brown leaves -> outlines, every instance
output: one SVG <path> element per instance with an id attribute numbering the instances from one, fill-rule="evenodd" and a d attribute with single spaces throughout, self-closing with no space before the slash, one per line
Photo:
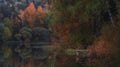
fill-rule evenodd
<path id="1" fill-rule="evenodd" d="M 21 19 L 27 21 L 27 22 L 31 28 L 33 28 L 35 24 L 34 24 L 36 19 L 39 20 L 43 20 L 46 14 L 46 11 L 40 6 L 39 5 L 38 9 L 36 9 L 34 3 L 30 3 L 28 7 L 24 10 L 20 12 L 19 17 L 20 15 Z"/>
<path id="2" fill-rule="evenodd" d="M 75 43 L 74 43 L 72 38 L 71 33 L 72 30 L 76 30 L 80 25 L 80 23 L 75 22 L 73 23 L 67 22 L 65 23 L 61 23 L 63 24 L 56 23 L 55 25 L 54 32 L 60 37 L 62 44 L 62 46 L 67 47 L 73 47 L 71 48 L 75 47 Z"/>
<path id="3" fill-rule="evenodd" d="M 46 12 L 40 5 L 37 10 L 36 14 L 38 17 L 39 18 L 44 19 Z"/>

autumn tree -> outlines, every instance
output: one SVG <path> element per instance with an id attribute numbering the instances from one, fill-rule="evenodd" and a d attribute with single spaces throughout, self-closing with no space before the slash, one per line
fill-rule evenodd
<path id="1" fill-rule="evenodd" d="M 30 3 L 28 7 L 24 10 L 20 12 L 19 16 L 23 19 L 22 20 L 26 21 L 24 22 L 26 23 L 32 28 L 37 25 L 45 24 L 44 23 L 44 19 L 46 18 L 44 18 L 46 14 L 46 12 L 40 5 L 36 10 L 34 3 Z"/>
<path id="2" fill-rule="evenodd" d="M 33 27 L 34 25 L 35 16 L 36 10 L 34 4 L 35 3 L 30 3 L 26 9 L 21 13 L 21 18 L 27 22 L 25 23 L 28 23 L 30 27 Z"/>
<path id="3" fill-rule="evenodd" d="M 116 19 L 117 13 L 115 12 L 119 12 L 118 9 L 119 11 L 118 2 L 119 4 L 118 0 L 114 1 L 114 0 L 82 0 L 56 0 L 54 3 L 55 10 L 54 13 L 54 19 L 55 17 L 54 24 L 54 29 L 53 27 L 54 32 L 58 34 L 62 42 L 62 44 L 61 44 L 63 47 L 72 48 L 80 47 L 82 45 L 83 48 L 88 48 L 88 46 L 94 44 L 94 41 L 98 40 L 100 36 L 104 36 L 102 35 L 103 33 L 102 28 L 106 26 L 106 25 L 110 26 L 109 25 L 113 26 L 117 23 L 115 17 Z M 100 55 L 105 52 L 110 51 L 106 49 L 111 48 L 111 44 L 110 46 L 106 46 L 107 48 L 104 48 L 104 41 L 105 43 L 108 41 L 102 40 L 94 46 L 96 46 L 96 48 L 99 48 L 98 53 L 102 53 Z M 108 37 L 107 37 L 108 39 L 106 40 L 112 39 Z M 107 29 L 106 32 L 108 32 Z M 116 34 L 118 32 L 117 30 Z M 116 6 L 117 3 L 117 8 Z M 108 35 L 110 34 L 105 34 Z M 105 67 L 107 66 L 102 66 Z"/>

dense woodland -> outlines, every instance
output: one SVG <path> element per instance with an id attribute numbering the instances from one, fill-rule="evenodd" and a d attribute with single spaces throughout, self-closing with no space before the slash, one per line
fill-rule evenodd
<path id="1" fill-rule="evenodd" d="M 37 6 L 36 5 L 34 1 L 29 3 L 25 6 L 21 6 L 17 7 L 14 6 L 10 3 L 7 5 L 0 4 L 0 66 L 3 67 L 120 67 L 120 36 L 119 37 L 120 31 L 120 1 L 118 0 L 49 0 L 51 1 L 44 0 L 47 2 L 41 5 Z M 78 52 L 74 51 L 77 49 L 78 50 L 88 50 L 86 51 Z"/>

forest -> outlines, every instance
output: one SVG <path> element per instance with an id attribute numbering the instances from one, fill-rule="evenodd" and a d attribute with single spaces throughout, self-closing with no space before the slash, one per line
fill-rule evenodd
<path id="1" fill-rule="evenodd" d="M 118 0 L 0 0 L 0 67 L 120 67 L 120 36 L 120 1 Z"/>

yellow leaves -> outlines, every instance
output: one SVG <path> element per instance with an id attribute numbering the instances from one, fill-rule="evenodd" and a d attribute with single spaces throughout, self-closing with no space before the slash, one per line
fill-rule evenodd
<path id="1" fill-rule="evenodd" d="M 76 53 L 75 49 L 66 49 L 65 53 L 68 55 L 72 56 L 76 55 Z"/>
<path id="2" fill-rule="evenodd" d="M 12 35 L 12 33 L 8 27 L 5 27 L 4 30 L 3 38 L 6 40 L 6 39 L 10 39 Z"/>
<path id="3" fill-rule="evenodd" d="M 11 48 L 7 47 L 3 50 L 4 52 L 4 58 L 8 58 L 12 56 L 12 52 Z"/>

